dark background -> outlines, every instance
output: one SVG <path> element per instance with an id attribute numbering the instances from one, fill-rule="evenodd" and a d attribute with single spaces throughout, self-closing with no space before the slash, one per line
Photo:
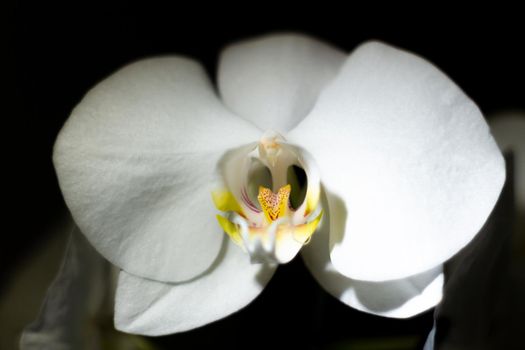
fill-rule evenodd
<path id="1" fill-rule="evenodd" d="M 349 51 L 366 39 L 378 39 L 419 54 L 434 63 L 452 78 L 479 106 L 486 115 L 508 109 L 525 109 L 524 95 L 525 67 L 523 24 L 513 17 L 512 8 L 505 13 L 494 11 L 484 18 L 473 14 L 457 14 L 455 8 L 444 9 L 442 16 L 433 8 L 423 9 L 416 15 L 407 10 L 403 18 L 388 10 L 380 18 L 375 11 L 346 10 L 325 14 L 321 12 L 306 17 L 298 13 L 286 14 L 268 4 L 254 4 L 241 15 L 231 11 L 228 17 L 202 3 L 198 10 L 188 10 L 178 6 L 160 8 L 152 4 L 99 6 L 86 2 L 71 6 L 39 6 L 19 2 L 14 13 L 15 24 L 9 31 L 14 50 L 15 106 L 8 117 L 15 125 L 3 130 L 12 147 L 3 150 L 13 156 L 5 172 L 13 178 L 6 185 L 14 192 L 5 227 L 19 227 L 10 231 L 9 244 L 2 244 L 0 253 L 2 280 L 11 273 L 13 267 L 46 239 L 42 228 L 53 224 L 63 212 L 64 205 L 51 162 L 51 152 L 54 139 L 69 113 L 89 88 L 127 62 L 152 55 L 165 54 L 182 54 L 202 61 L 213 78 L 220 47 L 236 40 L 273 31 L 294 31 L 310 34 Z M 157 339 L 157 343 L 168 348 L 206 347 L 240 349 L 256 347 L 274 348 L 293 343 L 293 348 L 337 348 L 338 344 L 370 338 L 392 337 L 420 345 L 432 325 L 432 311 L 408 320 L 391 320 L 364 314 L 346 307 L 323 291 L 313 280 L 299 258 L 281 267 L 262 295 L 244 310 L 224 320 L 191 332 Z"/>

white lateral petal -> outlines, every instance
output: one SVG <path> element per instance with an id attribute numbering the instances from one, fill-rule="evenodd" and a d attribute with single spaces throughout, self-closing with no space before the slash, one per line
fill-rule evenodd
<path id="1" fill-rule="evenodd" d="M 349 56 L 337 78 L 324 90 L 310 115 L 287 136 L 289 140 L 308 149 L 319 165 L 322 180 L 327 189 L 340 197 L 335 209 L 340 213 L 332 217 L 336 222 L 330 236 L 331 259 L 338 271 L 351 278 L 372 281 L 381 281 L 402 278 L 430 270 L 452 256 L 472 239 L 484 224 L 498 197 L 505 178 L 504 160 L 478 108 L 450 79 L 428 62 L 416 56 L 380 43 L 372 42 L 361 46 Z"/>
<path id="2" fill-rule="evenodd" d="M 199 278 L 186 282 L 169 284 L 141 278 L 121 271 L 117 289 L 115 309 L 115 325 L 117 329 L 126 332 L 153 336 L 180 332 L 199 327 L 225 317 L 243 308 L 258 296 L 275 271 L 276 266 L 250 263 L 249 256 L 236 246 L 231 240 L 224 237 L 221 253 L 211 269 Z"/>
<path id="3" fill-rule="evenodd" d="M 444 277 L 441 265 L 417 275 L 402 279 L 379 282 L 370 282 L 351 279 L 339 273 L 331 263 L 329 251 L 330 213 L 326 212 L 325 217 L 319 229 L 312 237 L 311 242 L 302 249 L 302 257 L 313 276 L 324 289 L 344 303 L 361 311 L 382 316 L 396 318 L 407 318 L 425 311 L 435 306 L 441 300 Z"/>
<path id="4" fill-rule="evenodd" d="M 331 46 L 309 37 L 297 34 L 276 34 L 234 44 L 226 48 L 221 54 L 218 71 L 218 83 L 221 96 L 227 106 L 238 115 L 251 121 L 263 130 L 273 129 L 282 132 L 288 131 L 304 118 L 313 106 L 321 90 L 337 73 L 346 56 L 340 51 Z"/>
<path id="5" fill-rule="evenodd" d="M 178 57 L 164 57 L 140 61 L 127 66 L 105 80 L 92 89 L 75 109 L 58 136 L 54 151 L 54 163 L 65 200 L 81 230 L 98 251 L 114 264 L 131 273 L 158 280 L 177 281 L 192 278 L 206 270 L 217 256 L 223 235 L 217 224 L 210 193 L 216 173 L 216 162 L 226 149 L 257 139 L 259 134 L 256 128 L 226 111 L 217 98 L 202 67 L 191 60 Z"/>
<path id="6" fill-rule="evenodd" d="M 56 277 L 48 289 L 39 314 L 35 321 L 26 327 L 22 333 L 20 344 L 21 350 L 92 349 L 99 349 L 99 334 L 92 321 L 101 307 L 107 286 L 107 271 L 104 259 L 95 251 L 76 227 L 73 227 L 61 268 Z"/>

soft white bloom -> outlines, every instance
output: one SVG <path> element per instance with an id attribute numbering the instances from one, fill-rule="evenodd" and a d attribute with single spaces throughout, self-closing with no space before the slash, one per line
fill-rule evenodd
<path id="1" fill-rule="evenodd" d="M 279 264 L 289 261 L 300 251 L 312 274 L 325 289 L 348 305 L 367 312 L 392 317 L 409 317 L 434 306 L 440 300 L 443 281 L 442 263 L 466 245 L 480 230 L 498 198 L 505 176 L 504 161 L 478 108 L 453 82 L 431 64 L 414 55 L 377 42 L 365 43 L 349 55 L 308 37 L 296 35 L 274 35 L 236 44 L 223 51 L 218 69 L 219 98 L 201 66 L 188 58 L 173 56 L 143 60 L 125 67 L 93 88 L 75 109 L 58 136 L 54 151 L 54 162 L 65 200 L 79 228 L 102 255 L 121 269 L 116 297 L 115 324 L 119 330 L 156 336 L 186 330 L 211 322 L 243 308 L 260 293 Z"/>

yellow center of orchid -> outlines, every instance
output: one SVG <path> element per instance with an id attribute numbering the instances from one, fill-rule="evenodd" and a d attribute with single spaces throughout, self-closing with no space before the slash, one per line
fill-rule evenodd
<path id="1" fill-rule="evenodd" d="M 294 257 L 303 245 L 308 243 L 322 217 L 322 211 L 319 207 L 320 186 L 317 174 L 313 165 L 306 162 L 296 148 L 286 144 L 280 135 L 273 133 L 266 133 L 257 146 L 238 158 L 229 169 L 230 179 L 233 178 L 237 181 L 226 181 L 229 187 L 212 192 L 212 198 L 217 209 L 224 212 L 227 216 L 217 215 L 218 222 L 223 230 L 233 241 L 249 254 L 252 262 L 286 263 Z M 256 200 L 250 189 L 260 181 L 260 177 L 251 178 L 254 159 L 259 168 L 266 169 L 266 173 L 271 175 L 270 187 L 279 189 L 275 192 L 259 183 Z M 306 168 L 311 176 L 301 185 L 297 178 L 290 177 L 290 168 Z M 301 201 L 292 208 L 290 199 L 294 194 Z"/>
<path id="2" fill-rule="evenodd" d="M 290 194 L 292 185 L 288 184 L 280 188 L 277 193 L 274 193 L 269 189 L 262 186 L 259 187 L 259 193 L 257 198 L 260 204 L 266 218 L 268 222 L 272 222 L 276 220 L 285 215 L 288 207 Z"/>

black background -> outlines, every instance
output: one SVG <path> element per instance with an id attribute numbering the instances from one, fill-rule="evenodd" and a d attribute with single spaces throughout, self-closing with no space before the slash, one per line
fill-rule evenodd
<path id="1" fill-rule="evenodd" d="M 1 245 L 1 274 L 9 274 L 13 266 L 44 240 L 43 229 L 57 220 L 64 207 L 51 162 L 51 152 L 54 139 L 71 110 L 89 88 L 127 62 L 152 55 L 175 53 L 193 57 L 204 64 L 213 78 L 220 47 L 236 40 L 275 31 L 294 31 L 310 34 L 349 51 L 364 40 L 377 39 L 415 52 L 433 62 L 452 78 L 480 107 L 486 115 L 503 110 L 524 108 L 525 57 L 521 49 L 524 43 L 523 24 L 512 16 L 512 8 L 503 14 L 491 10 L 488 16 L 480 17 L 472 13 L 458 15 L 453 8 L 426 8 L 413 15 L 410 8 L 402 18 L 387 9 L 381 17 L 376 13 L 379 9 L 365 11 L 350 9 L 306 16 L 297 13 L 283 14 L 280 8 L 265 4 L 251 4 L 249 8 L 237 7 L 221 12 L 202 3 L 197 10 L 184 9 L 178 5 L 160 8 L 153 4 L 100 6 L 87 2 L 67 7 L 18 3 L 14 14 L 15 24 L 10 30 L 15 56 L 15 108 L 8 115 L 14 126 L 5 127 L 4 133 L 11 146 L 3 151 L 14 157 L 4 171 L 13 178 L 6 185 L 15 193 L 5 227 L 18 227 L 9 231 L 9 244 Z M 227 319 L 194 331 L 155 340 L 166 348 L 226 347 L 230 349 L 260 347 L 278 348 L 283 345 L 294 344 L 293 348 L 321 348 L 345 339 L 410 336 L 423 339 L 432 326 L 432 312 L 407 320 L 391 320 L 367 315 L 346 307 L 320 289 L 311 277 L 299 258 L 291 263 L 281 267 L 262 295 L 247 308 Z"/>

